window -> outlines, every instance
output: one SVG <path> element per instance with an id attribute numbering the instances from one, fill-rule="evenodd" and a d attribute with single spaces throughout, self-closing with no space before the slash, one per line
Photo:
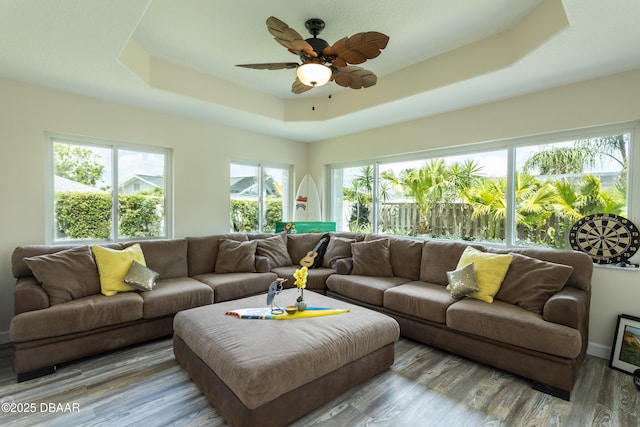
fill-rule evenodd
<path id="1" fill-rule="evenodd" d="M 79 141 L 62 137 L 50 137 L 52 192 L 50 218 L 51 230 L 48 234 L 54 242 L 95 241 L 113 241 L 140 238 L 169 237 L 167 205 L 169 207 L 167 182 L 171 150 L 142 148 L 99 141 Z"/>
<path id="2" fill-rule="evenodd" d="M 572 225 L 583 216 L 598 213 L 611 213 L 627 217 L 627 187 L 628 153 L 631 137 L 630 133 L 617 134 L 579 139 L 562 140 L 558 142 L 517 147 L 515 151 L 516 170 L 515 181 L 515 208 L 516 224 L 515 243 L 521 245 L 542 245 L 569 249 L 569 232 Z"/>
<path id="3" fill-rule="evenodd" d="M 230 204 L 231 208 L 230 217 L 230 231 L 235 232 L 275 232 L 277 223 L 288 217 L 289 195 L 289 183 L 290 167 L 267 166 L 256 164 L 249 164 L 231 163 L 230 168 Z"/>
<path id="4" fill-rule="evenodd" d="M 562 135 L 542 140 L 517 140 L 494 144 L 478 145 L 476 150 L 468 152 L 435 150 L 409 159 L 391 158 L 355 166 L 333 166 L 331 171 L 332 187 L 332 216 L 339 230 L 493 242 L 510 245 L 524 245 L 569 248 L 568 235 L 570 227 L 583 216 L 594 213 L 610 213 L 627 216 L 627 176 L 631 131 L 608 131 L 572 136 Z"/>

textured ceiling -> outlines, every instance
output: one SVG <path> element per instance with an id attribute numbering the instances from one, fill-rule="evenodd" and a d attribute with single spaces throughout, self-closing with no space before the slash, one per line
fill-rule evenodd
<path id="1" fill-rule="evenodd" d="M 0 0 L 0 76 L 81 94 L 303 141 L 315 141 L 505 98 L 640 67 L 640 0 L 482 0 L 421 0 L 405 1 L 369 0 L 273 0 L 216 1 L 206 0 Z M 319 35 L 330 43 L 361 31 L 380 31 L 390 36 L 390 43 L 380 56 L 361 65 L 379 75 L 376 87 L 359 90 L 344 89 L 332 83 L 297 96 L 290 93 L 295 70 L 264 71 L 237 68 L 234 64 L 297 61 L 296 57 L 274 41 L 265 26 L 266 17 L 274 15 L 308 38 L 303 22 L 315 16 L 326 21 L 326 29 Z"/>

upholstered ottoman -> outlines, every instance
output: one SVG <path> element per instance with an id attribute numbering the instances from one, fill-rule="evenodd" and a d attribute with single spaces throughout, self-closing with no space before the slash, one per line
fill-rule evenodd
<path id="1" fill-rule="evenodd" d="M 287 320 L 264 320 L 242 319 L 224 314 L 235 309 L 266 306 L 266 294 L 182 311 L 175 316 L 173 345 L 176 358 L 226 422 L 233 426 L 280 426 L 291 422 L 336 397 L 355 385 L 387 369 L 394 362 L 394 343 L 399 339 L 399 326 L 395 320 L 383 314 L 336 300 L 311 292 L 305 292 L 305 300 L 310 307 L 350 308 L 349 312 L 330 316 Z M 276 296 L 275 303 L 282 306 L 294 303 L 298 290 L 289 289 Z"/>

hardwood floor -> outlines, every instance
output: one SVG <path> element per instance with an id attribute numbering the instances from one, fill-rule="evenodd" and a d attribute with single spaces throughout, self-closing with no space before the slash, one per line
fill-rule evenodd
<path id="1" fill-rule="evenodd" d="M 572 402 L 567 402 L 533 390 L 526 380 L 506 373 L 403 338 L 396 345 L 396 362 L 390 369 L 342 395 L 296 422 L 294 426 L 611 426 L 640 426 L 640 393 L 633 384 L 631 376 L 608 368 L 608 361 L 588 356 L 580 372 L 580 377 L 572 393 Z M 55 374 L 18 384 L 11 369 L 11 352 L 9 348 L 0 349 L 0 401 L 17 409 L 20 404 L 32 404 L 21 409 L 35 409 L 34 413 L 0 413 L 0 426 L 22 426 L 39 425 L 67 427 L 84 425 L 99 426 L 224 426 L 224 422 L 177 363 L 173 355 L 171 339 L 167 338 L 61 366 Z"/>

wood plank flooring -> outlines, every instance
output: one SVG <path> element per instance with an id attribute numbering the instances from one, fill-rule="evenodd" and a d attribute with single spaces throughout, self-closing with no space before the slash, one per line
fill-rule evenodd
<path id="1" fill-rule="evenodd" d="M 640 393 L 633 384 L 632 377 L 609 368 L 606 360 L 587 356 L 570 403 L 533 390 L 526 380 L 475 362 L 402 338 L 396 345 L 396 361 L 390 369 L 344 394 L 295 422 L 294 426 L 567 426 L 640 426 Z M 177 363 L 173 354 L 171 339 L 167 338 L 68 364 L 59 368 L 55 374 L 18 384 L 11 369 L 11 350 L 6 347 L 0 350 L 0 399 L 1 403 L 35 404 L 35 412 L 27 414 L 0 412 L 0 425 L 5 426 L 188 426 L 225 426 L 224 422 Z M 63 405 L 51 408 L 48 403 Z"/>

